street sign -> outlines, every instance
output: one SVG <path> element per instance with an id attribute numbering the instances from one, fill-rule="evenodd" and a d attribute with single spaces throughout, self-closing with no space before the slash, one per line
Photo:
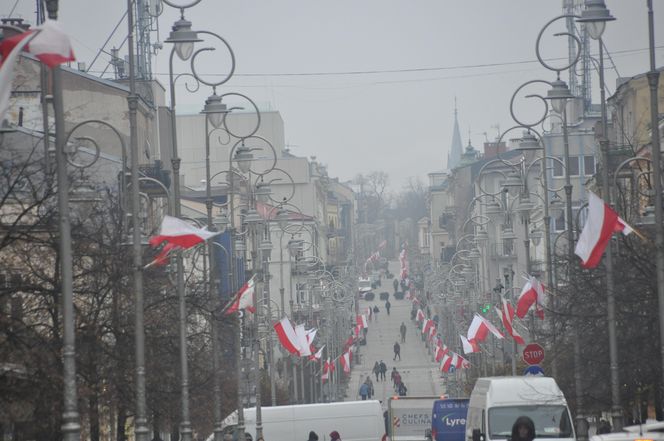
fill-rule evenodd
<path id="1" fill-rule="evenodd" d="M 527 367 L 524 371 L 523 375 L 526 376 L 543 376 L 544 372 L 542 368 L 538 365 L 532 365 Z"/>
<path id="2" fill-rule="evenodd" d="M 536 343 L 531 343 L 526 346 L 523 351 L 523 360 L 529 365 L 537 365 L 541 363 L 544 359 L 545 352 L 543 347 Z"/>

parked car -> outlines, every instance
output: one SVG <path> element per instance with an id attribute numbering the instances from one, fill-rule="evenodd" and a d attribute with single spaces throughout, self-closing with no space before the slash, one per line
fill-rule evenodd
<path id="1" fill-rule="evenodd" d="M 641 433 L 637 432 L 616 432 L 618 433 L 613 433 L 590 436 L 589 441 L 664 441 L 664 433 L 660 432 L 645 432 Z"/>

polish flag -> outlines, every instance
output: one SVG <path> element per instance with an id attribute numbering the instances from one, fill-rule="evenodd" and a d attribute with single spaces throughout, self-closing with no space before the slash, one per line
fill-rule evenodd
<path id="1" fill-rule="evenodd" d="M 330 359 L 328 357 L 326 361 L 322 363 L 322 371 L 321 380 L 324 382 L 329 380 L 329 375 L 331 371 L 330 366 L 331 366 Z"/>
<path id="2" fill-rule="evenodd" d="M 536 306 L 536 313 L 542 320 L 544 317 L 543 305 L 545 301 L 544 293 L 545 289 L 543 284 L 533 276 L 528 276 L 528 277 L 517 302 L 516 316 L 520 318 L 524 317 L 534 303 Z"/>
<path id="3" fill-rule="evenodd" d="M 312 355 L 309 356 L 309 360 L 313 361 L 320 360 L 322 356 L 323 348 L 324 350 L 325 345 L 323 345 L 318 351 L 314 353 L 314 350 L 311 350 L 312 354 Z"/>
<path id="4" fill-rule="evenodd" d="M 525 345 L 525 340 L 517 332 L 513 327 L 514 309 L 510 303 L 505 299 L 501 297 L 502 305 L 501 309 L 496 308 L 497 313 L 501 318 L 501 320 L 508 334 L 515 340 L 517 344 L 521 345 Z"/>
<path id="5" fill-rule="evenodd" d="M 147 267 L 158 264 L 165 263 L 168 253 L 175 249 L 187 249 L 199 244 L 217 235 L 221 234 L 221 232 L 211 232 L 204 228 L 198 228 L 183 220 L 172 216 L 167 215 L 163 218 L 159 234 L 150 238 L 149 242 L 152 247 L 157 247 L 164 243 L 166 244 L 152 262 L 145 267 Z"/>
<path id="6" fill-rule="evenodd" d="M 432 326 L 434 325 L 434 322 L 432 320 L 428 319 L 423 323 L 423 328 L 422 332 L 423 334 L 427 334 Z"/>
<path id="7" fill-rule="evenodd" d="M 452 367 L 453 357 L 454 353 L 451 352 L 443 355 L 440 366 L 440 370 L 443 372 L 449 372 L 451 365 Z"/>
<path id="8" fill-rule="evenodd" d="M 313 328 L 305 332 L 306 333 L 307 341 L 309 345 L 313 344 L 313 342 L 317 333 L 317 328 Z"/>
<path id="9" fill-rule="evenodd" d="M 356 338 L 359 338 L 359 336 L 362 331 L 362 325 L 358 324 L 359 325 L 356 325 L 354 329 L 354 333 Z"/>
<path id="10" fill-rule="evenodd" d="M 290 354 L 298 356 L 299 355 L 299 345 L 298 338 L 294 329 L 290 321 L 286 316 L 273 326 L 281 344 Z"/>
<path id="11" fill-rule="evenodd" d="M 442 360 L 443 356 L 449 352 L 449 349 L 444 345 L 437 345 L 435 349 L 434 357 L 436 362 L 440 362 Z"/>
<path id="12" fill-rule="evenodd" d="M 581 266 L 588 269 L 598 267 L 605 249 L 611 237 L 614 232 L 621 232 L 625 235 L 628 235 L 634 231 L 624 220 L 619 217 L 617 213 L 600 198 L 592 192 L 588 192 L 588 216 L 575 248 L 575 253 L 582 259 Z"/>
<path id="13" fill-rule="evenodd" d="M 357 326 L 359 326 L 363 328 L 368 328 L 367 318 L 366 315 L 362 315 L 357 315 L 356 320 Z"/>
<path id="14" fill-rule="evenodd" d="M 345 351 L 340 358 L 340 362 L 342 366 L 344 373 L 349 374 L 350 374 L 351 371 L 350 366 L 350 351 Z"/>
<path id="15" fill-rule="evenodd" d="M 470 368 L 471 365 L 469 361 L 463 357 L 457 354 L 457 364 L 454 366 L 458 369 L 465 369 Z"/>
<path id="16" fill-rule="evenodd" d="M 300 356 L 307 356 L 311 355 L 311 353 L 308 339 L 304 324 L 300 324 L 295 326 L 295 332 L 298 344 L 298 352 Z"/>
<path id="17" fill-rule="evenodd" d="M 417 312 L 416 317 L 416 321 L 421 321 L 425 319 L 425 315 L 422 309 L 418 309 Z"/>
<path id="18" fill-rule="evenodd" d="M 478 343 L 477 344 L 477 340 L 473 339 L 470 340 L 463 336 L 464 335 L 459 335 L 462 342 L 462 344 L 463 350 L 465 354 L 474 353 L 480 352 L 481 350 Z"/>
<path id="19" fill-rule="evenodd" d="M 230 305 L 224 314 L 229 315 L 240 310 L 246 310 L 252 313 L 255 313 L 254 303 L 255 281 L 255 276 L 252 276 L 238 291 L 235 296 Z"/>
<path id="20" fill-rule="evenodd" d="M 15 65 L 22 50 L 32 54 L 43 63 L 52 68 L 66 62 L 75 60 L 70 41 L 68 37 L 61 28 L 59 22 L 48 20 L 41 25 L 32 30 L 4 39 L 0 42 L 0 121 L 2 121 L 9 106 L 9 100 L 11 93 Z"/>
<path id="21" fill-rule="evenodd" d="M 429 333 L 428 340 L 431 341 L 433 340 L 433 338 L 436 334 L 437 330 L 435 325 L 436 324 L 432 325 L 429 331 Z"/>
<path id="22" fill-rule="evenodd" d="M 475 314 L 468 331 L 467 335 L 467 339 L 471 341 L 475 340 L 478 342 L 483 342 L 486 338 L 490 332 L 499 339 L 505 338 L 504 337 L 501 332 L 492 324 L 486 319 L 478 314 Z"/>

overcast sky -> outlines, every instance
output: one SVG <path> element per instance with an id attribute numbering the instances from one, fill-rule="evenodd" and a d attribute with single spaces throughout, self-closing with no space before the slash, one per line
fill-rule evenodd
<path id="1" fill-rule="evenodd" d="M 525 81 L 538 78 L 552 80 L 556 75 L 536 63 L 535 40 L 542 25 L 562 12 L 562 0 L 205 0 L 185 13 L 195 29 L 213 30 L 232 45 L 237 59 L 236 74 L 219 92 L 242 92 L 253 98 L 261 108 L 279 110 L 285 122 L 286 142 L 296 155 L 315 156 L 329 167 L 329 174 L 344 179 L 379 169 L 389 173 L 392 189 L 399 190 L 410 176 L 425 179 L 428 172 L 444 169 L 452 135 L 455 95 L 458 99 L 459 119 L 464 145 L 470 140 L 479 149 L 487 136 L 491 140 L 510 125 L 509 100 L 515 89 Z M 603 38 L 621 77 L 631 76 L 648 70 L 646 0 L 607 0 L 607 5 L 617 20 L 609 24 Z M 89 63 L 115 27 L 127 5 L 123 0 L 61 0 L 60 19 L 73 39 L 78 60 Z M 179 111 L 198 112 L 211 89 L 205 88 L 195 94 L 187 93 L 182 82 L 177 89 Z M 16 2 L 14 14 L 34 23 L 34 0 L 2 0 L 0 4 L 0 15 L 7 16 Z M 203 74 L 223 74 L 228 64 L 226 54 L 221 51 L 201 58 L 197 70 Z M 155 75 L 163 84 L 167 84 L 168 49 L 157 52 L 153 67 Z M 656 46 L 664 46 L 664 1 L 655 1 Z M 545 58 L 566 57 L 566 42 L 552 37 L 547 40 Z M 159 40 L 165 40 L 178 12 L 168 7 L 160 18 Z M 607 61 L 607 84 L 611 93 L 614 89 L 616 72 Z M 107 48 L 120 44 L 127 34 L 125 22 Z M 91 70 L 104 70 L 109 57 L 104 54 Z M 528 102 L 517 107 L 524 115 L 536 109 Z M 658 66 L 664 65 L 664 50 L 657 50 Z M 189 65 L 179 62 L 175 71 L 184 72 Z M 599 96 L 594 73 L 594 96 Z M 595 41 L 591 52 L 598 52 Z"/>

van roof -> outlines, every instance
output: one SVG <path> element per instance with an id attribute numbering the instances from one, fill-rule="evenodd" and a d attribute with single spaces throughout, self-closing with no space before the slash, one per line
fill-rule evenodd
<path id="1" fill-rule="evenodd" d="M 548 404 L 567 405 L 565 397 L 553 378 L 547 377 L 528 376 L 516 377 L 511 376 L 509 377 L 490 377 L 478 379 L 471 395 L 471 406 L 475 406 L 474 401 L 478 399 L 490 404 L 492 406 L 504 406 L 517 405 L 536 402 L 542 404 Z"/>

